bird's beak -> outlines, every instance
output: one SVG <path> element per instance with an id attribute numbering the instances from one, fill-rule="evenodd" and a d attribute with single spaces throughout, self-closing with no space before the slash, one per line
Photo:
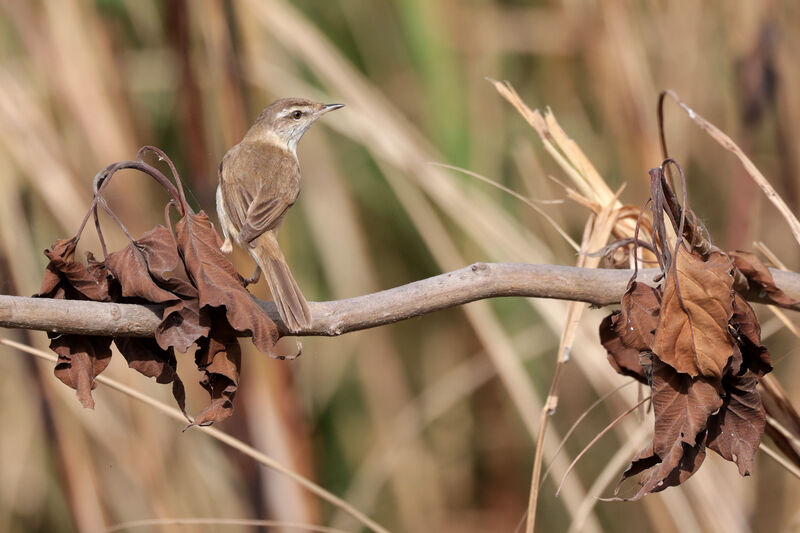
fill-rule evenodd
<path id="1" fill-rule="evenodd" d="M 321 114 L 327 113 L 327 112 L 339 109 L 345 106 L 343 105 L 345 104 L 326 104 L 328 105 L 324 105 L 321 111 Z"/>

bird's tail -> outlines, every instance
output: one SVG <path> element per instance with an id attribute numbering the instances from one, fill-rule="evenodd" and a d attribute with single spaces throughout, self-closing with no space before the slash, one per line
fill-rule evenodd
<path id="1" fill-rule="evenodd" d="M 265 275 L 267 281 L 278 311 L 282 319 L 291 331 L 296 331 L 311 326 L 311 313 L 307 302 L 294 279 L 275 238 L 271 233 L 264 233 L 251 243 L 250 252 Z"/>

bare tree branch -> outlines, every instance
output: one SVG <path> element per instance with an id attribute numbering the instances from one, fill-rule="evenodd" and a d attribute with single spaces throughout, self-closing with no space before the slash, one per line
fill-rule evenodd
<path id="1" fill-rule="evenodd" d="M 600 307 L 619 302 L 633 273 L 629 270 L 590 269 L 567 266 L 517 263 L 477 263 L 468 267 L 380 292 L 347 299 L 323 302 L 309 302 L 313 318 L 311 327 L 292 334 L 300 336 L 334 336 L 353 331 L 376 327 L 482 299 L 507 296 L 550 298 L 586 302 Z M 19 328 L 90 335 L 144 337 L 152 337 L 160 320 L 160 309 L 156 306 L 29 298 L 0 295 L 0 327 Z M 776 285 L 792 298 L 800 301 L 800 274 L 771 269 Z M 290 334 L 272 302 L 259 302 L 277 325 L 282 334 Z M 639 270 L 639 281 L 651 284 L 658 271 L 654 269 Z M 746 294 L 747 299 L 755 302 L 771 303 L 764 294 L 754 292 Z"/>

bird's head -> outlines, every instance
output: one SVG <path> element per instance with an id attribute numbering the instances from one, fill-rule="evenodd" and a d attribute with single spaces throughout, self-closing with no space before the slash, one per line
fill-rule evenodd
<path id="1" fill-rule="evenodd" d="M 300 98 L 284 98 L 273 103 L 264 109 L 248 132 L 247 137 L 280 144 L 283 147 L 295 153 L 298 142 L 307 129 L 318 119 L 327 112 L 343 107 L 343 104 L 323 104 Z"/>

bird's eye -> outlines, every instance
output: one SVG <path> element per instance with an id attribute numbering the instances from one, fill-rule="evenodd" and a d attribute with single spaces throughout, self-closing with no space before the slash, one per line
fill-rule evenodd
<path id="1" fill-rule="evenodd" d="M 303 113 L 301 111 L 297 110 L 290 115 L 295 119 L 300 119 Z"/>

